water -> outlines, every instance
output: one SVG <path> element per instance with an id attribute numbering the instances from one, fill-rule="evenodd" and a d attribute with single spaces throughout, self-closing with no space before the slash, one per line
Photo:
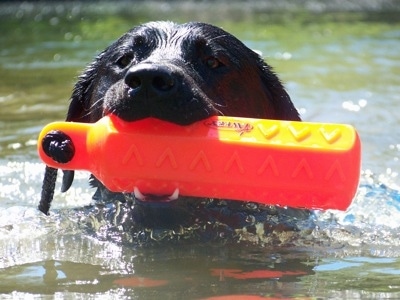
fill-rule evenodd
<path id="1" fill-rule="evenodd" d="M 252 11 L 252 4 L 242 7 L 217 5 L 211 9 L 202 3 L 195 6 L 184 3 L 177 8 L 164 4 L 154 7 L 145 4 L 127 8 L 122 5 L 73 5 L 11 4 L 0 4 L 1 23 L 0 52 L 0 291 L 2 298 L 64 298 L 205 299 L 218 296 L 253 295 L 253 299 L 292 298 L 388 299 L 400 297 L 400 189 L 399 185 L 400 123 L 398 112 L 400 107 L 400 20 L 395 8 L 386 13 L 340 13 L 308 14 L 303 11 L 286 13 L 267 13 L 261 8 Z M 48 122 L 64 119 L 70 92 L 77 75 L 93 56 L 130 27 L 141 22 L 154 19 L 191 20 L 210 21 L 235 34 L 249 46 L 259 51 L 280 75 L 304 120 L 354 124 L 360 134 L 363 145 L 362 177 L 357 195 L 351 207 L 345 212 L 331 211 L 317 213 L 311 221 L 315 226 L 296 232 L 276 232 L 269 236 L 259 232 L 240 232 L 242 243 L 235 243 L 222 235 L 218 241 L 204 242 L 194 240 L 171 243 L 153 241 L 169 235 L 177 239 L 184 237 L 180 232 L 155 231 L 148 234 L 152 245 L 139 247 L 132 241 L 127 243 L 119 223 L 104 219 L 101 213 L 91 206 L 93 190 L 88 187 L 86 173 L 78 172 L 72 189 L 63 196 L 57 191 L 50 216 L 46 217 L 37 211 L 43 173 L 43 167 L 36 155 L 36 140 L 38 132 Z"/>

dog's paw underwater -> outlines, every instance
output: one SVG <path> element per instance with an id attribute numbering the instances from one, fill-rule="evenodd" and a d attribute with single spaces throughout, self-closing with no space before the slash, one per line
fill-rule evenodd
<path id="1" fill-rule="evenodd" d="M 74 87 L 66 121 L 92 123 L 111 113 L 126 121 L 134 121 L 151 117 L 181 125 L 188 125 L 212 116 L 221 115 L 242 117 L 300 121 L 299 115 L 278 77 L 259 55 L 247 47 L 235 37 L 220 28 L 207 24 L 194 22 L 179 25 L 171 22 L 153 22 L 135 27 L 99 54 L 85 70 Z M 243 202 L 215 199 L 198 199 L 187 197 L 168 197 L 171 202 L 154 195 L 147 195 L 144 202 L 139 190 L 129 194 L 111 193 L 96 179 L 92 177 L 91 184 L 98 189 L 93 198 L 99 203 L 86 210 L 82 222 L 100 238 L 112 238 L 140 244 L 155 240 L 180 240 L 189 239 L 207 240 L 224 239 L 289 243 L 291 234 L 278 234 L 284 232 L 294 233 L 301 228 L 309 226 L 310 211 L 276 207 Z M 40 210 L 47 213 L 53 198 L 57 170 L 47 167 L 43 184 Z M 64 171 L 62 192 L 69 190 L 74 178 L 74 171 Z"/>

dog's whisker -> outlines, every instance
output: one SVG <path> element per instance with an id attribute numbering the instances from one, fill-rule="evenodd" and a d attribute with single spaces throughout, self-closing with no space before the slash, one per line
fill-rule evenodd
<path id="1" fill-rule="evenodd" d="M 218 106 L 223 107 L 225 107 L 224 106 L 215 102 L 214 102 L 207 98 L 206 106 L 204 107 L 203 108 L 204 112 L 205 110 L 208 115 L 210 112 L 214 112 L 221 116 L 223 116 L 225 115 L 221 110 L 217 108 Z"/>
<path id="2" fill-rule="evenodd" d="M 88 117 L 90 117 L 95 110 L 99 107 L 100 107 L 103 102 L 104 98 L 105 97 L 102 97 L 100 98 L 90 105 L 90 107 L 86 110 L 85 114 L 82 115 L 83 118 Z"/>
<path id="3" fill-rule="evenodd" d="M 97 104 L 102 103 L 103 103 L 104 97 L 104 96 L 100 98 L 93 103 L 89 108 L 89 110 L 94 109 L 100 105 Z"/>
<path id="4" fill-rule="evenodd" d="M 214 106 L 225 108 L 228 106 L 226 104 L 214 103 Z"/>

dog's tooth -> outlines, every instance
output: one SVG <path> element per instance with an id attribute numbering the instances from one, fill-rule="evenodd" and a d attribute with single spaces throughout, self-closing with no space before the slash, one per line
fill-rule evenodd
<path id="1" fill-rule="evenodd" d="M 179 190 L 177 187 L 174 192 L 167 198 L 170 200 L 177 200 L 179 196 Z"/>
<path id="2" fill-rule="evenodd" d="M 143 201 L 145 200 L 145 197 L 136 186 L 134 189 L 134 195 L 136 199 Z"/>

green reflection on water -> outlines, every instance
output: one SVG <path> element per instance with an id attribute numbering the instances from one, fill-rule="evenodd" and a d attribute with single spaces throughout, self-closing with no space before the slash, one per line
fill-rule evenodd
<path id="1" fill-rule="evenodd" d="M 93 56 L 131 27 L 144 21 L 162 18 L 182 22 L 194 19 L 214 22 L 246 41 L 258 41 L 264 44 L 263 55 L 287 81 L 294 80 L 304 84 L 331 88 L 350 89 L 369 84 L 372 77 L 367 74 L 354 78 L 354 74 L 338 72 L 327 72 L 323 69 L 316 72 L 312 68 L 307 72 L 310 57 L 315 58 L 314 65 L 325 64 L 325 69 L 335 67 L 335 62 L 347 61 L 357 71 L 360 66 L 373 63 L 371 55 L 359 44 L 356 48 L 352 48 L 352 39 L 361 39 L 365 37 L 379 41 L 384 39 L 388 33 L 398 31 L 400 27 L 398 17 L 382 15 L 382 19 L 361 13 L 331 13 L 312 15 L 303 13 L 293 14 L 281 14 L 260 12 L 249 15 L 236 12 L 231 15 L 225 14 L 226 19 L 220 18 L 213 21 L 214 15 L 206 16 L 187 12 L 186 16 L 165 11 L 159 14 L 142 9 L 130 14 L 123 10 L 110 14 L 104 9 L 94 13 L 86 12 L 82 7 L 79 13 L 72 14 L 72 9 L 58 15 L 41 15 L 33 13 L 17 18 L 13 16 L 4 17 L 0 25 L 1 32 L 0 43 L 4 45 L 1 52 L 0 89 L 0 96 L 18 92 L 31 97 L 39 94 L 48 93 L 51 98 L 68 98 L 72 83 L 78 72 L 91 60 Z M 387 65 L 387 73 L 400 74 L 399 65 Z M 337 45 L 328 49 L 326 45 Z M 278 56 L 278 52 L 289 56 Z M 390 80 L 393 76 L 387 76 L 386 80 Z M 358 59 L 351 60 L 352 56 Z M 309 51 L 315 52 L 310 55 Z"/>

